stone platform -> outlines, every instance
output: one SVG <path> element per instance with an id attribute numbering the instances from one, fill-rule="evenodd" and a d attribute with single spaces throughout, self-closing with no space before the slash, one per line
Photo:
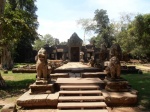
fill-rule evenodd
<path id="1" fill-rule="evenodd" d="M 31 84 L 30 86 L 31 92 L 30 94 L 45 94 L 45 93 L 49 94 L 54 92 L 54 86 L 53 88 L 54 84 L 53 83 L 49 84 L 44 84 L 38 85 L 34 83 L 35 84 Z"/>
<path id="2" fill-rule="evenodd" d="M 81 64 L 83 63 L 75 62 L 70 62 L 66 64 L 64 64 L 64 65 L 59 67 L 54 70 L 54 73 L 69 73 L 70 72 L 75 73 L 90 72 L 99 72 L 103 70 L 93 67 L 91 67 L 87 65 Z"/>
<path id="3" fill-rule="evenodd" d="M 105 78 L 104 81 L 106 85 L 105 88 L 105 90 L 102 90 L 102 93 L 105 98 L 105 103 L 109 106 L 132 106 L 136 105 L 137 101 L 138 101 L 137 96 L 137 91 L 132 89 L 131 88 L 128 83 L 128 81 L 122 78 L 117 79 L 117 78 L 115 79 Z"/>
<path id="4" fill-rule="evenodd" d="M 28 91 L 22 95 L 18 100 L 17 98 L 17 103 L 15 103 L 19 106 L 24 107 L 55 107 L 56 109 L 58 102 L 59 92 L 54 93 L 50 94 L 40 94 L 30 95 L 31 90 L 30 92 L 30 90 Z"/>
<path id="5" fill-rule="evenodd" d="M 56 112 L 56 108 L 58 112 L 99 112 L 97 111 L 104 112 L 108 112 L 107 108 L 107 104 L 109 106 L 128 106 L 135 105 L 137 102 L 137 92 L 128 88 L 128 82 L 125 80 L 118 81 L 114 82 L 109 80 L 100 80 L 102 79 L 96 77 L 88 78 L 70 78 L 68 77 L 70 72 L 75 73 L 80 73 L 82 74 L 84 70 L 88 70 L 84 73 L 97 75 L 102 72 L 100 70 L 98 74 L 94 71 L 95 67 L 94 69 L 86 65 L 84 65 L 80 63 L 67 63 L 69 64 L 64 64 L 66 65 L 58 68 L 62 71 L 65 69 L 69 70 L 69 73 L 62 72 L 53 74 L 53 77 L 56 77 L 56 81 L 45 90 L 49 90 L 53 91 L 51 87 L 54 87 L 54 93 L 40 94 L 30 94 L 31 90 L 22 95 L 17 101 L 17 105 L 22 107 L 33 108 L 37 109 L 37 108 L 41 109 L 48 108 L 53 108 Z M 41 90 L 47 85 L 38 85 L 34 84 L 30 87 L 32 87 L 32 92 L 35 93 L 34 88 L 37 90 L 37 85 L 40 91 Z M 106 90 L 104 89 L 105 85 L 107 85 Z M 111 90 L 107 89 L 110 87 Z M 124 91 L 119 91 L 119 90 L 123 90 Z M 64 78 L 61 77 L 66 77 Z M 54 84 L 55 86 L 52 85 Z"/>
<path id="6" fill-rule="evenodd" d="M 58 78 L 56 82 L 56 84 L 60 85 L 67 84 L 67 85 L 70 84 L 75 84 L 73 85 L 78 84 L 86 84 L 84 85 L 93 84 L 98 84 L 96 85 L 104 84 L 104 83 L 101 79 L 97 78 Z"/>
<path id="7" fill-rule="evenodd" d="M 103 80 L 107 74 L 105 73 L 107 72 L 83 72 L 85 73 L 81 73 L 81 77 L 84 78 L 99 78 Z"/>
<path id="8" fill-rule="evenodd" d="M 137 96 L 137 92 L 136 94 L 135 90 L 132 90 L 128 92 L 109 92 L 105 90 L 102 90 L 102 93 L 105 99 L 105 103 L 109 106 L 135 106 L 133 105 L 137 104 L 138 99 Z"/>
<path id="9" fill-rule="evenodd" d="M 50 74 L 51 79 L 64 78 L 69 78 L 69 73 L 53 73 L 55 74 Z"/>

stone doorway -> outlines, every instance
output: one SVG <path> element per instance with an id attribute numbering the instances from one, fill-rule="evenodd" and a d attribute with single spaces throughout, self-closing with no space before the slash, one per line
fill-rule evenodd
<path id="1" fill-rule="evenodd" d="M 57 59 L 59 60 L 63 59 L 62 58 L 63 53 L 61 52 L 57 52 Z"/>
<path id="2" fill-rule="evenodd" d="M 71 52 L 70 50 L 71 56 L 71 61 L 74 62 L 79 62 L 79 47 L 71 47 Z"/>

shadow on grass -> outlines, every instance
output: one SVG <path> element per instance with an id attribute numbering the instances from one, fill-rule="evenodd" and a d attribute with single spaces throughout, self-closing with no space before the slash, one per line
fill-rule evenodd
<path id="1" fill-rule="evenodd" d="M 25 92 L 29 89 L 29 85 L 33 83 L 34 82 L 36 81 L 33 79 L 24 79 L 26 80 L 16 81 L 5 80 L 7 85 L 7 87 L 5 88 L 0 89 L 0 97 L 3 98 L 7 98 L 15 96 L 17 96 L 24 93 Z"/>
<path id="2" fill-rule="evenodd" d="M 128 82 L 129 80 L 129 84 L 133 87 L 132 88 L 137 90 L 138 92 L 138 97 L 139 103 L 138 101 L 138 106 L 144 109 L 145 110 L 150 110 L 150 73 L 146 73 L 142 74 L 131 74 L 121 76 L 124 77 Z"/>

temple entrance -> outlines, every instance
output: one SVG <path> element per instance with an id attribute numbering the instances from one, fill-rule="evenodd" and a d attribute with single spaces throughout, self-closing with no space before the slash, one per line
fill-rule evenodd
<path id="1" fill-rule="evenodd" d="M 71 54 L 71 61 L 74 62 L 79 62 L 79 47 L 71 47 L 71 52 L 70 50 Z"/>
<path id="2" fill-rule="evenodd" d="M 62 52 L 57 52 L 57 59 L 60 60 L 62 59 Z"/>

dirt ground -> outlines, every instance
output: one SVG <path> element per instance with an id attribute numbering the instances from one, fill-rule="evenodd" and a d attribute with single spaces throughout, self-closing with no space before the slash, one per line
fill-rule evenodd
<path id="1" fill-rule="evenodd" d="M 148 111 L 144 111 L 142 110 L 138 107 L 116 107 L 112 108 L 108 107 L 109 112 L 150 112 Z"/>

